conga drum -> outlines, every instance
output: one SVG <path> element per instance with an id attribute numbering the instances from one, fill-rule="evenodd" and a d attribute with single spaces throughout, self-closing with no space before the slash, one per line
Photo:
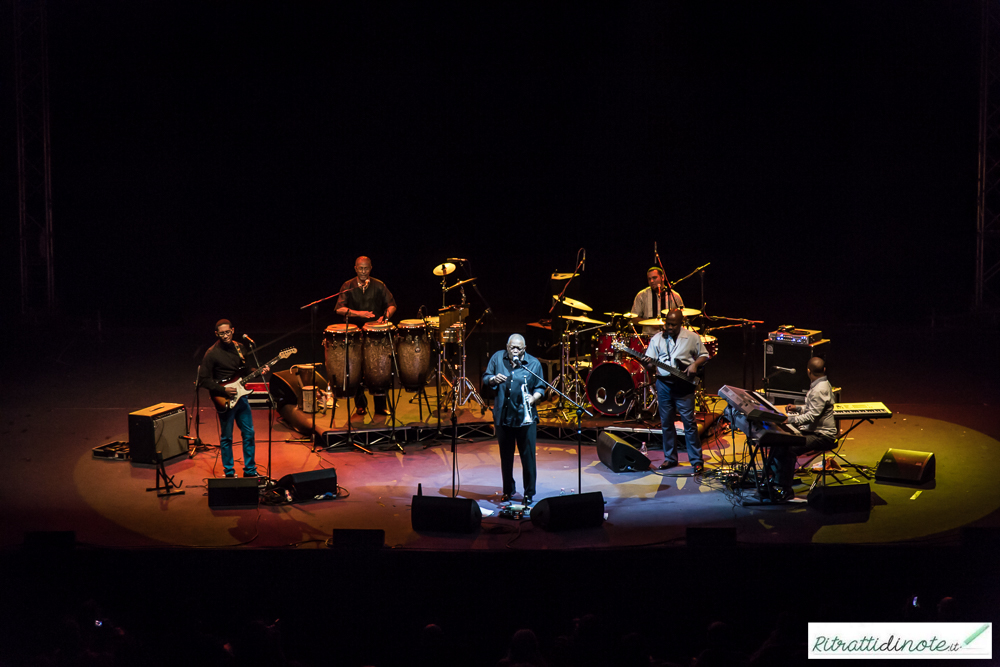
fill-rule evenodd
<path id="1" fill-rule="evenodd" d="M 390 389 L 392 384 L 393 344 L 393 333 L 396 327 L 391 323 L 378 324 L 370 322 L 363 325 L 364 341 L 364 371 L 363 376 L 366 388 L 373 394 L 383 394 Z"/>
<path id="2" fill-rule="evenodd" d="M 408 391 L 417 391 L 425 386 L 429 374 L 431 349 L 430 338 L 424 321 L 420 319 L 409 319 L 400 321 L 396 338 L 397 342 L 400 384 Z"/>
<path id="3" fill-rule="evenodd" d="M 354 397 L 362 377 L 364 357 L 361 333 L 357 326 L 352 324 L 335 324 L 327 327 L 324 332 L 325 361 L 330 384 L 338 397 Z M 344 380 L 345 366 L 345 358 L 348 362 L 346 390 Z"/>

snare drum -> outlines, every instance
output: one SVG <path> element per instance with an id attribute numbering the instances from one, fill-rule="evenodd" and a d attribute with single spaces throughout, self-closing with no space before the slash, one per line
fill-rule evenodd
<path id="1" fill-rule="evenodd" d="M 400 321 L 396 337 L 398 356 L 400 384 L 408 391 L 419 391 L 426 383 L 430 368 L 430 355 L 431 351 L 430 338 L 424 321 L 420 319 L 409 319 Z"/>
<path id="2" fill-rule="evenodd" d="M 465 324 L 462 322 L 458 322 L 448 327 L 441 332 L 441 342 L 446 343 L 451 343 L 462 344 L 464 340 Z"/>
<path id="3" fill-rule="evenodd" d="M 700 337 L 708 352 L 710 358 L 714 357 L 718 353 L 719 347 L 718 339 L 714 336 L 708 335 L 701 335 Z"/>
<path id="4" fill-rule="evenodd" d="M 360 383 L 363 372 L 364 356 L 361 332 L 355 324 L 336 324 L 328 326 L 324 332 L 325 357 L 327 373 L 330 379 L 330 384 L 339 397 L 354 396 Z M 346 390 L 344 381 L 345 365 L 345 359 L 348 363 Z M 345 343 L 347 351 L 345 356 Z"/>

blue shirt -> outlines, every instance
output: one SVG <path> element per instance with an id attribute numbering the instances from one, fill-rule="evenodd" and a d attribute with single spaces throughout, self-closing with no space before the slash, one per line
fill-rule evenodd
<path id="1" fill-rule="evenodd" d="M 491 382 L 493 377 L 500 374 L 507 376 L 507 381 L 497 386 L 497 396 L 494 406 L 494 414 L 495 426 L 520 427 L 525 419 L 522 385 L 526 385 L 529 396 L 536 392 L 544 394 L 544 384 L 522 367 L 513 368 L 506 350 L 500 350 L 491 357 L 482 379 L 484 384 Z M 526 353 L 524 353 L 524 365 L 539 377 L 543 375 L 542 367 L 538 359 Z M 538 422 L 537 406 L 531 405 L 531 416 L 534 422 Z"/>

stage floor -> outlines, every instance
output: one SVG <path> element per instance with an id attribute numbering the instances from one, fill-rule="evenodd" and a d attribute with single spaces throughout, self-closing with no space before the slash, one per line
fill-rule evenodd
<path id="1" fill-rule="evenodd" d="M 382 529 L 388 546 L 409 549 L 539 549 L 683 544 L 688 526 L 734 528 L 739 544 L 946 542 L 964 525 L 996 525 L 1000 500 L 994 485 L 1000 471 L 996 426 L 988 416 L 996 396 L 981 389 L 985 383 L 968 381 L 952 395 L 927 402 L 922 384 L 873 372 L 864 385 L 844 370 L 839 377 L 853 382 L 846 401 L 883 400 L 893 411 L 893 418 L 863 424 L 853 432 L 840 452 L 852 462 L 873 467 L 888 447 L 936 453 L 936 481 L 921 487 L 872 483 L 873 510 L 864 514 L 823 514 L 804 503 L 806 487 L 798 487 L 798 502 L 778 506 L 744 507 L 713 470 L 740 460 L 745 449 L 739 439 L 735 451 L 727 434 L 704 437 L 708 475 L 695 479 L 685 465 L 666 472 L 613 473 L 599 461 L 594 444 L 584 442 L 579 483 L 575 441 L 539 438 L 537 500 L 562 494 L 601 491 L 606 501 L 607 520 L 601 528 L 549 533 L 530 523 L 485 515 L 480 531 L 467 535 L 416 533 L 411 527 L 410 502 L 420 484 L 425 495 L 452 496 L 451 413 L 445 413 L 439 439 L 434 416 L 420 421 L 410 393 L 401 395 L 399 420 L 404 452 L 377 442 L 370 455 L 346 446 L 317 450 L 279 423 L 274 425 L 269 460 L 267 410 L 254 410 L 260 464 L 272 477 L 332 467 L 344 492 L 336 499 L 241 510 L 212 510 L 207 503 L 207 479 L 223 475 L 217 447 L 170 460 L 165 468 L 186 494 L 162 498 L 145 490 L 156 483 L 154 466 L 93 457 L 92 448 L 116 440 L 127 440 L 127 413 L 161 401 L 184 402 L 193 413 L 192 359 L 178 350 L 178 345 L 125 332 L 118 338 L 34 362 L 47 365 L 47 375 L 25 375 L 25 390 L 10 400 L 3 436 L 9 453 L 4 472 L 1 547 L 16 547 L 28 531 L 72 530 L 81 544 L 111 547 L 177 546 L 322 547 L 336 528 Z M 489 416 L 473 404 L 459 410 L 460 435 L 471 435 L 475 442 L 458 441 L 456 495 L 475 500 L 484 511 L 496 511 L 500 488 L 498 451 Z M 218 443 L 214 409 L 201 407 L 203 442 Z M 718 366 L 713 390 L 739 376 L 739 365 Z M 385 429 L 385 417 L 364 417 L 351 422 L 360 431 Z M 663 460 L 653 434 L 648 444 L 653 465 Z M 614 419 L 588 421 L 588 429 L 611 424 Z M 961 392 L 980 392 L 971 402 Z M 521 488 L 519 462 L 514 470 Z"/>

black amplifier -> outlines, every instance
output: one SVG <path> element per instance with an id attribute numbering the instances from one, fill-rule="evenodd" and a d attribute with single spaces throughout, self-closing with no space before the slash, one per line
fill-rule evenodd
<path id="1" fill-rule="evenodd" d="M 156 451 L 160 452 L 164 461 L 183 454 L 188 454 L 189 449 L 188 442 L 184 437 L 187 433 L 187 416 L 185 408 L 182 404 L 162 403 L 128 414 L 129 452 L 132 463 L 157 463 Z"/>
<path id="2" fill-rule="evenodd" d="M 826 339 L 807 344 L 776 341 L 769 339 L 764 341 L 764 376 L 772 375 L 777 367 L 794 369 L 796 373 L 779 372 L 770 377 L 767 387 L 768 391 L 783 391 L 800 392 L 804 395 L 809 389 L 810 381 L 806 373 L 806 364 L 811 357 L 820 357 L 829 362 L 830 340 Z"/>

